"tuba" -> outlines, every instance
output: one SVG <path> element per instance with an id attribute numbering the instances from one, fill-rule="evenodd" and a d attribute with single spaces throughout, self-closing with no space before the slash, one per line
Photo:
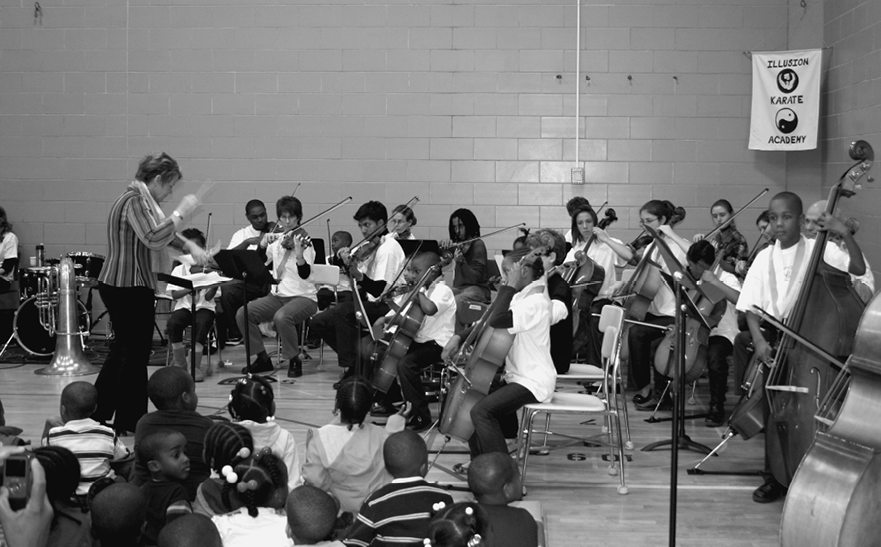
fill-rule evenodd
<path id="1" fill-rule="evenodd" d="M 89 362 L 84 353 L 81 335 L 77 319 L 77 307 L 76 274 L 73 262 L 69 257 L 63 257 L 57 269 L 53 268 L 46 281 L 45 288 L 37 298 L 41 326 L 51 334 L 56 334 L 56 345 L 53 357 L 49 365 L 35 371 L 36 374 L 54 376 L 78 376 L 98 373 L 98 369 Z"/>

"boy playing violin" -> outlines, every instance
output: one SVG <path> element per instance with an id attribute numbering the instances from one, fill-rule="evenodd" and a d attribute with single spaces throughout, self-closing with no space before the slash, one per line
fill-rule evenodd
<path id="1" fill-rule="evenodd" d="M 248 321 L 249 347 L 252 355 L 256 354 L 257 358 L 252 364 L 244 368 L 243 374 L 269 372 L 274 369 L 271 359 L 266 352 L 258 325 L 264 321 L 273 321 L 282 343 L 282 358 L 288 362 L 288 377 L 302 376 L 302 364 L 300 359 L 297 326 L 317 312 L 317 290 L 312 280 L 312 266 L 316 254 L 306 236 L 295 231 L 302 218 L 302 205 L 299 199 L 291 196 L 284 196 L 276 202 L 278 223 L 289 233 L 271 242 L 268 234 L 260 241 L 260 247 L 266 249 L 267 256 L 272 262 L 272 275 L 279 282 L 272 286 L 269 294 L 249 303 L 247 319 L 242 307 L 237 312 L 236 321 L 241 331 L 245 333 L 245 322 Z"/>
<path id="2" fill-rule="evenodd" d="M 416 431 L 423 431 L 432 424 L 431 413 L 421 384 L 420 373 L 424 368 L 441 361 L 441 351 L 453 335 L 456 313 L 456 304 L 454 294 L 442 277 L 441 258 L 434 252 L 424 252 L 415 256 L 403 274 L 406 283 L 416 291 L 414 305 L 418 306 L 425 316 L 404 356 L 397 364 L 397 379 L 403 400 L 412 404 L 412 411 L 407 427 Z M 390 405 L 398 396 L 398 389 L 393 386 L 371 412 L 372 416 L 390 416 L 398 411 Z M 382 347 L 383 327 L 402 310 L 392 302 L 389 306 L 394 309 L 373 324 L 378 346 Z M 370 356 L 375 350 L 370 336 L 362 340 L 362 357 Z M 382 365 L 382 360 L 378 360 L 376 366 Z M 421 287 L 415 285 L 423 280 Z"/>
<path id="3" fill-rule="evenodd" d="M 547 285 L 541 259 L 537 256 L 543 249 L 528 250 L 523 249 L 509 253 L 502 264 L 505 281 L 497 296 L 495 313 L 489 320 L 489 327 L 506 330 L 514 336 L 512 345 L 506 357 L 503 377 L 496 388 L 472 407 L 470 415 L 476 430 L 469 441 L 472 457 L 489 452 L 508 452 L 500 421 L 514 414 L 526 404 L 549 401 L 554 393 L 556 373 L 550 352 L 550 339 L 551 303 L 547 295 Z M 446 360 L 457 350 L 463 337 L 467 337 L 468 331 L 452 337 L 443 350 L 442 357 Z"/>
<path id="4" fill-rule="evenodd" d="M 369 325 L 389 311 L 389 305 L 377 299 L 397 277 L 405 259 L 403 249 L 394 237 L 383 237 L 388 216 L 386 207 L 378 201 L 369 201 L 361 206 L 353 217 L 356 221 L 363 237 L 374 235 L 375 243 L 371 240 L 364 242 L 378 244 L 373 252 L 363 256 L 346 247 L 340 249 L 339 256 L 348 266 L 350 275 L 366 293 L 367 301 L 363 303 L 363 312 Z M 312 319 L 311 332 L 326 341 L 337 354 L 339 365 L 345 369 L 344 378 L 353 376 L 356 371 L 358 345 L 360 340 L 356 311 L 362 311 L 362 307 L 355 302 L 341 302 L 336 306 L 322 312 Z"/>
<path id="5" fill-rule="evenodd" d="M 800 232 L 804 219 L 802 200 L 795 193 L 781 192 L 773 197 L 769 206 L 769 227 L 777 241 L 761 251 L 756 257 L 746 276 L 736 309 L 745 313 L 749 330 L 738 334 L 734 341 L 735 381 L 740 381 L 749 362 L 753 345 L 756 358 L 767 363 L 773 352 L 767 337 L 772 335 L 762 329 L 759 316 L 753 312 L 754 306 L 760 307 L 779 320 L 787 319 L 793 309 L 805 279 L 807 268 L 816 240 L 805 238 Z M 849 261 L 839 260 L 832 264 L 828 253 L 824 259 L 834 268 L 857 275 L 866 273 L 862 255 L 849 230 L 842 222 L 831 215 L 823 213 L 819 220 L 820 228 L 842 237 L 847 243 Z M 765 483 L 754 491 L 753 500 L 760 503 L 773 502 L 785 494 L 786 488 L 771 475 L 769 462 L 773 454 L 769 454 L 769 442 L 765 443 Z"/>

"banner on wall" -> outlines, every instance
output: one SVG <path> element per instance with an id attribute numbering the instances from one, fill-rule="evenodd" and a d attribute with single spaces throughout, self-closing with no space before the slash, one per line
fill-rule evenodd
<path id="1" fill-rule="evenodd" d="M 811 150 L 816 148 L 819 118 L 822 49 L 810 50 L 771 52 L 752 52 L 752 102 L 749 149 L 755 150 L 784 151 Z"/>

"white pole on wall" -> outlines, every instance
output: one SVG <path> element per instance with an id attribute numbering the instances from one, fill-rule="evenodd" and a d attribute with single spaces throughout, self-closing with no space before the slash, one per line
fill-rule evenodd
<path id="1" fill-rule="evenodd" d="M 581 13 L 580 15 L 581 0 L 576 0 L 576 62 L 575 111 L 575 122 L 574 127 L 575 133 L 574 162 L 575 166 L 571 171 L 571 184 L 584 184 L 584 171 L 580 166 L 579 146 L 580 106 L 580 56 L 581 46 L 580 42 L 581 26 Z"/>

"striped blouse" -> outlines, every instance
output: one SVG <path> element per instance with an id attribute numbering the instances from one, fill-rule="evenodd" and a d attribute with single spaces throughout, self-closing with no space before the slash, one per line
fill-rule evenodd
<path id="1" fill-rule="evenodd" d="M 161 250 L 175 240 L 175 226 L 170 216 L 156 227 L 147 207 L 136 188 L 129 187 L 112 206 L 107 225 L 109 252 L 99 277 L 100 282 L 116 287 L 146 287 L 155 290 L 157 285 L 155 275 L 151 267 L 151 251 Z"/>

